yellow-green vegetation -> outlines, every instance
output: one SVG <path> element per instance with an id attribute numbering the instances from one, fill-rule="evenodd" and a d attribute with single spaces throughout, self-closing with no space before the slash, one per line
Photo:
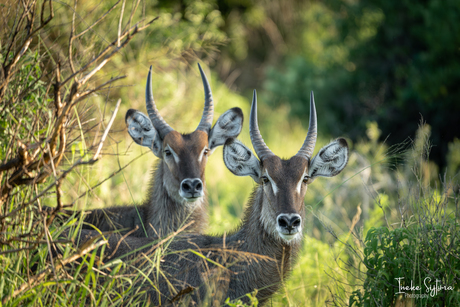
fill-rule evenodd
<path id="1" fill-rule="evenodd" d="M 180 133 L 196 129 L 202 111 L 203 91 L 196 63 L 202 62 L 211 83 L 215 106 L 215 119 L 229 108 L 240 107 L 246 117 L 240 139 L 251 148 L 248 125 L 251 88 L 233 89 L 230 75 L 222 82 L 222 73 L 232 60 L 244 59 L 249 52 L 248 36 L 258 27 L 266 28 L 275 42 L 277 35 L 268 21 L 276 10 L 276 6 L 264 9 L 260 0 L 243 12 L 221 10 L 217 1 L 187 1 L 183 4 L 160 1 L 89 1 L 65 1 L 22 1 L 33 10 L 18 21 L 25 9 L 12 0 L 0 5 L 3 20 L 0 45 L 2 70 L 13 67 L 8 80 L 1 73 L 0 120 L 0 177 L 2 193 L 0 200 L 0 305 L 63 306 L 75 305 L 108 306 L 142 306 L 146 304 L 145 287 L 156 287 L 146 276 L 158 268 L 167 239 L 150 259 L 143 259 L 151 271 L 131 274 L 124 270 L 134 264 L 120 259 L 104 262 L 93 251 L 104 241 L 93 241 L 79 249 L 59 236 L 66 231 L 75 240 L 82 221 L 78 214 L 58 223 L 40 209 L 45 205 L 78 210 L 139 203 L 145 198 L 156 157 L 146 149 L 136 145 L 126 132 L 124 116 L 130 107 L 146 113 L 144 93 L 148 66 L 153 65 L 153 88 L 156 104 L 165 120 Z M 303 250 L 289 277 L 271 301 L 270 306 L 324 306 L 326 301 L 341 305 L 353 305 L 376 306 L 395 305 L 398 298 L 388 284 L 397 285 L 392 277 L 413 272 L 420 279 L 433 273 L 458 291 L 459 265 L 457 250 L 447 248 L 449 265 L 432 263 L 443 249 L 429 249 L 430 262 L 413 261 L 433 240 L 424 241 L 417 238 L 441 232 L 440 246 L 449 247 L 459 240 L 453 235 L 458 229 L 458 184 L 460 145 L 458 138 L 448 145 L 446 176 L 429 157 L 431 127 L 424 123 L 408 122 L 417 133 L 413 141 L 391 146 L 383 141 L 378 123 L 372 118 L 361 118 L 359 124 L 366 127 L 359 138 L 349 139 L 351 154 L 347 168 L 337 177 L 318 179 L 310 186 L 305 199 L 307 217 Z M 280 157 L 290 157 L 298 151 L 307 133 L 308 119 L 302 112 L 307 108 L 302 99 L 315 83 L 297 83 L 314 60 L 319 62 L 315 74 L 337 64 L 353 72 L 357 67 L 349 58 L 353 47 L 373 38 L 386 17 L 381 9 L 373 8 L 360 12 L 360 31 L 346 38 L 340 46 L 327 45 L 329 40 L 339 37 L 330 8 L 316 1 L 309 8 L 306 23 L 320 29 L 318 34 L 304 30 L 301 46 L 313 45 L 307 61 L 289 59 L 285 75 L 268 70 L 269 79 L 259 90 L 259 124 L 262 136 L 272 151 Z M 210 221 L 206 234 L 226 234 L 238 226 L 249 195 L 255 184 L 250 177 L 235 177 L 224 166 L 221 146 L 210 157 L 206 171 Z M 107 47 L 117 48 L 116 36 L 131 28 L 131 38 L 78 91 L 85 99 L 75 96 L 73 71 L 79 71 Z M 322 100 L 317 98 L 319 130 L 317 150 L 334 138 L 349 135 L 346 124 L 340 123 L 327 131 L 321 130 L 322 122 L 333 123 L 342 112 L 322 107 Z M 52 9 L 55 17 L 32 37 L 23 53 L 29 34 L 27 24 L 40 25 L 42 9 L 46 20 Z M 118 99 L 121 103 L 99 157 L 95 155 Z M 65 103 L 69 103 L 64 129 L 67 138 L 54 137 Z M 74 76 L 80 80 L 104 61 L 102 57 Z M 63 106 L 56 106 L 55 86 L 60 82 Z M 122 75 L 127 77 L 89 94 L 92 90 Z M 61 249 L 62 255 L 50 262 L 55 246 Z M 415 301 L 420 306 L 442 303 L 434 301 Z M 460 299 L 455 295 L 447 297 L 450 305 Z M 69 39 L 73 27 L 75 37 L 69 49 Z M 329 82 L 320 75 L 319 88 Z M 134 35 L 136 23 L 143 30 Z M 280 43 L 278 52 L 289 49 Z M 243 306 L 236 301 L 229 306 Z M 386 295 L 373 300 L 380 292 Z"/>

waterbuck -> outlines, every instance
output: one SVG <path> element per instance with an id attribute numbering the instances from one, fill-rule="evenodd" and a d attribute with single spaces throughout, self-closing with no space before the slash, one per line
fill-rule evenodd
<path id="1" fill-rule="evenodd" d="M 321 149 L 317 155 L 311 159 L 317 136 L 316 113 L 313 94 L 311 92 L 309 130 L 303 145 L 296 155 L 287 160 L 281 159 L 268 148 L 260 134 L 257 121 L 257 99 L 254 91 L 250 117 L 250 138 L 257 156 L 248 148 L 237 140 L 228 140 L 224 147 L 224 161 L 229 170 L 237 176 L 250 176 L 257 184 L 254 189 L 246 207 L 241 225 L 232 233 L 222 236 L 211 236 L 196 234 L 186 234 L 176 237 L 169 247 L 160 265 L 161 274 L 151 274 L 150 277 L 157 288 L 149 291 L 150 298 L 155 305 L 167 303 L 193 305 L 211 301 L 211 305 L 221 305 L 227 297 L 231 299 L 241 298 L 247 300 L 246 294 L 258 289 L 257 298 L 262 306 L 279 288 L 282 281 L 286 278 L 297 258 L 302 243 L 302 231 L 305 220 L 304 197 L 308 187 L 318 176 L 331 177 L 336 175 L 344 169 L 348 161 L 348 146 L 345 139 L 339 138 Z M 119 256 L 148 244 L 150 239 L 129 238 L 117 243 L 118 238 L 113 236 L 109 238 L 109 252 Z M 141 251 L 146 254 L 150 248 L 145 248 Z"/>
<path id="2" fill-rule="evenodd" d="M 203 114 L 200 123 L 194 132 L 186 134 L 180 134 L 169 126 L 163 119 L 156 108 L 152 92 L 152 66 L 149 70 L 146 87 L 146 105 L 148 117 L 139 111 L 131 109 L 127 112 L 125 119 L 129 134 L 137 144 L 148 147 L 159 160 L 152 174 L 153 181 L 150 186 L 146 199 L 141 205 L 120 206 L 94 210 L 85 217 L 85 224 L 83 228 L 91 229 L 95 226 L 103 231 L 118 229 L 124 229 L 133 230 L 137 226 L 138 230 L 130 235 L 140 237 L 153 237 L 163 236 L 178 229 L 182 225 L 193 222 L 186 230 L 193 232 L 200 233 L 206 228 L 207 220 L 207 204 L 205 184 L 205 169 L 208 157 L 216 147 L 224 144 L 229 139 L 237 137 L 242 130 L 243 116 L 241 108 L 232 108 L 221 115 L 214 126 L 212 126 L 214 108 L 212 95 L 209 83 L 200 65 L 198 64 L 205 92 L 205 101 Z"/>

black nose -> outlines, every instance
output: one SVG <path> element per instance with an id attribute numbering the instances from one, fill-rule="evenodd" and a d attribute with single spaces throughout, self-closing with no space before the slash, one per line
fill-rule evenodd
<path id="1" fill-rule="evenodd" d="M 203 187 L 202 181 L 199 179 L 184 179 L 181 184 L 181 188 L 183 192 L 188 194 L 189 192 L 192 196 L 192 197 L 196 195 L 194 194 L 201 194 Z"/>
<path id="2" fill-rule="evenodd" d="M 280 228 L 284 228 L 290 232 L 301 225 L 301 219 L 300 215 L 296 214 L 280 214 L 278 217 L 278 224 Z"/>

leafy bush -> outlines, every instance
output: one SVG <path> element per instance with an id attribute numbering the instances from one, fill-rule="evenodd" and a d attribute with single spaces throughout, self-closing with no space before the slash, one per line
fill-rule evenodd
<path id="1" fill-rule="evenodd" d="M 381 141 L 388 136 L 387 142 L 392 145 L 402 142 L 409 136 L 414 136 L 417 128 L 415 124 L 421 114 L 431 126 L 433 130 L 432 140 L 435 145 L 431 157 L 440 167 L 445 168 L 449 142 L 460 136 L 460 130 L 456 114 L 460 113 L 459 97 L 460 65 L 458 61 L 459 31 L 460 2 L 455 0 L 440 2 L 436 0 L 416 1 L 364 1 L 353 2 L 329 1 L 325 4 L 314 2 L 304 15 L 303 32 L 297 44 L 304 48 L 299 52 L 291 52 L 282 64 L 267 70 L 265 88 L 272 93 L 266 97 L 275 105 L 291 103 L 292 115 L 301 118 L 308 118 L 308 91 L 313 88 L 324 109 L 329 111 L 329 118 L 324 128 L 334 134 L 344 130 L 355 141 L 360 139 L 368 121 L 376 121 L 383 132 Z"/>
<path id="2" fill-rule="evenodd" d="M 353 277 L 348 279 L 348 283 L 354 283 L 355 289 L 350 293 L 344 295 L 344 288 L 343 284 L 336 287 L 332 294 L 334 305 L 353 306 L 451 306 L 460 304 L 460 296 L 458 291 L 460 287 L 459 228 L 459 191 L 457 185 L 444 181 L 440 183 L 431 177 L 436 171 L 427 159 L 429 148 L 429 127 L 423 126 L 419 128 L 418 137 L 414 142 L 414 147 L 406 153 L 406 160 L 400 170 L 400 178 L 404 178 L 405 182 L 398 182 L 398 198 L 394 205 L 389 206 L 386 195 L 380 196 L 375 210 L 381 211 L 377 220 L 386 222 L 385 226 L 377 226 L 376 221 L 368 220 L 365 224 L 364 240 L 360 240 L 362 233 L 354 232 L 354 241 L 338 237 L 332 233 L 337 239 L 343 243 L 347 254 L 353 256 L 341 266 L 344 271 L 351 273 Z M 388 209 L 392 212 L 397 211 L 399 215 L 387 216 Z M 440 188 L 430 188 L 433 182 L 440 185 Z M 398 222 L 389 224 L 395 217 Z"/>
<path id="3" fill-rule="evenodd" d="M 356 290 L 350 298 L 349 306 L 393 306 L 397 301 L 406 300 L 415 302 L 415 306 L 452 306 L 460 304 L 460 295 L 458 291 L 460 287 L 460 262 L 458 258 L 460 254 L 459 235 L 459 226 L 455 220 L 450 219 L 441 223 L 433 221 L 429 224 L 417 223 L 390 231 L 387 227 L 373 228 L 366 233 L 363 262 L 367 269 L 363 290 Z M 418 286 L 417 290 L 403 290 L 399 286 L 404 287 Z M 410 298 L 413 294 L 421 295 L 415 299 Z M 448 287 L 448 289 L 435 289 L 439 286 Z M 406 298 L 402 292 L 409 294 Z"/>

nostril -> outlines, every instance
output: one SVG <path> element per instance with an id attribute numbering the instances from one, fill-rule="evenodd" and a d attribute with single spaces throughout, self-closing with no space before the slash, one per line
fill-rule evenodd
<path id="1" fill-rule="evenodd" d="M 199 179 L 194 179 L 192 182 L 192 192 L 195 193 L 200 193 L 202 191 L 203 185 L 201 180 Z"/>
<path id="2" fill-rule="evenodd" d="M 182 190 L 186 192 L 191 191 L 192 187 L 191 186 L 188 182 L 183 182 L 181 186 Z"/>
<path id="3" fill-rule="evenodd" d="M 281 216 L 283 217 L 279 217 L 278 220 L 278 225 L 283 228 L 287 228 L 288 226 L 288 222 L 286 218 L 287 217 Z"/>
<path id="4" fill-rule="evenodd" d="M 293 217 L 291 220 L 291 224 L 295 227 L 296 227 L 300 226 L 301 221 L 300 217 Z"/>

